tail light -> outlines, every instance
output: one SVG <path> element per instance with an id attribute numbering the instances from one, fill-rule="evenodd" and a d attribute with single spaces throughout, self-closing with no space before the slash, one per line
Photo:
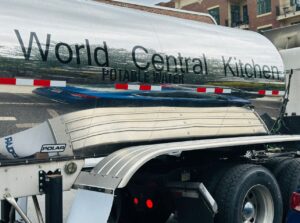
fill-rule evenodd
<path id="1" fill-rule="evenodd" d="M 300 194 L 296 192 L 294 192 L 291 197 L 291 209 L 296 211 L 300 211 Z"/>
<path id="2" fill-rule="evenodd" d="M 151 199 L 147 199 L 146 202 L 146 206 L 148 209 L 152 209 L 154 205 L 152 200 Z"/>
<path id="3" fill-rule="evenodd" d="M 135 197 L 133 200 L 133 203 L 136 205 L 140 204 L 139 203 L 139 199 Z"/>

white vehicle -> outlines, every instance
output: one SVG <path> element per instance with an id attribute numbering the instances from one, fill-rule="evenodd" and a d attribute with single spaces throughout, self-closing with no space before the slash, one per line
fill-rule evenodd
<path id="1" fill-rule="evenodd" d="M 0 1 L 0 83 L 14 87 L 35 86 L 34 92 L 25 96 L 34 102 L 38 97 L 59 104 L 63 114 L 24 131 L 8 132 L 0 137 L 0 198 L 2 202 L 1 220 L 6 223 L 14 221 L 11 205 L 25 222 L 32 222 L 17 202 L 17 198 L 33 196 L 39 223 L 44 222 L 36 197 L 40 194 L 46 194 L 46 223 L 62 223 L 62 190 L 78 189 L 77 195 L 68 218 L 68 223 L 86 222 L 111 223 L 183 222 L 250 223 L 280 223 L 285 219 L 288 208 L 290 195 L 300 184 L 299 136 L 299 107 L 297 103 L 298 78 L 293 75 L 293 70 L 298 68 L 297 60 L 285 67 L 282 57 L 274 45 L 261 34 L 188 20 L 141 10 L 140 5 L 129 8 L 118 2 L 102 2 L 74 0 L 24 1 L 18 0 Z M 28 118 L 37 117 L 41 112 L 19 107 L 17 111 Z M 85 166 L 85 160 L 103 158 L 96 165 Z M 7 101 L 18 92 L 5 94 Z M 211 19 L 208 15 L 198 14 Z"/>

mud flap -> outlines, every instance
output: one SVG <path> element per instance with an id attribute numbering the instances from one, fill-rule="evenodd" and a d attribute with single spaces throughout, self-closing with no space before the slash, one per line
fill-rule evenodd
<path id="1" fill-rule="evenodd" d="M 74 201 L 68 218 L 67 223 L 77 223 L 88 222 L 107 223 L 111 211 L 114 198 L 114 194 L 102 193 L 102 192 L 80 189 L 78 189 L 76 196 Z"/>

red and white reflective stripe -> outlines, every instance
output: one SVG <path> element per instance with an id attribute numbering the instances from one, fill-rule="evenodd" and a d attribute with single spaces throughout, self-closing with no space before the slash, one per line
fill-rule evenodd
<path id="1" fill-rule="evenodd" d="M 285 92 L 286 91 L 272 90 L 259 90 L 258 93 L 260 95 L 275 96 L 284 96 Z"/>
<path id="2" fill-rule="evenodd" d="M 10 85 L 27 86 L 32 86 L 55 87 L 66 87 L 66 81 L 47 80 L 32 79 L 16 78 L 0 78 L 0 84 Z"/>
<path id="3" fill-rule="evenodd" d="M 200 93 L 207 93 L 222 94 L 230 94 L 232 92 L 231 89 L 225 88 L 211 88 L 203 87 L 199 87 L 198 89 L 197 87 L 197 92 Z"/>
<path id="4" fill-rule="evenodd" d="M 115 84 L 115 89 L 122 90 L 132 90 L 149 91 L 160 91 L 162 90 L 162 86 L 146 85 L 133 85 L 125 83 L 119 83 Z"/>

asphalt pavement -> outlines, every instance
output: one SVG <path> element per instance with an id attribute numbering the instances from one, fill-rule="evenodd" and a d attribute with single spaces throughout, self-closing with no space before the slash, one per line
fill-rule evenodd
<path id="1" fill-rule="evenodd" d="M 25 87 L 17 86 L 10 86 L 0 85 L 0 107 L 1 105 L 0 114 L 0 137 L 6 136 L 32 127 L 49 119 L 68 113 L 79 110 L 79 108 L 66 103 L 61 102 L 37 95 L 33 93 L 34 87 L 24 86 Z"/>

